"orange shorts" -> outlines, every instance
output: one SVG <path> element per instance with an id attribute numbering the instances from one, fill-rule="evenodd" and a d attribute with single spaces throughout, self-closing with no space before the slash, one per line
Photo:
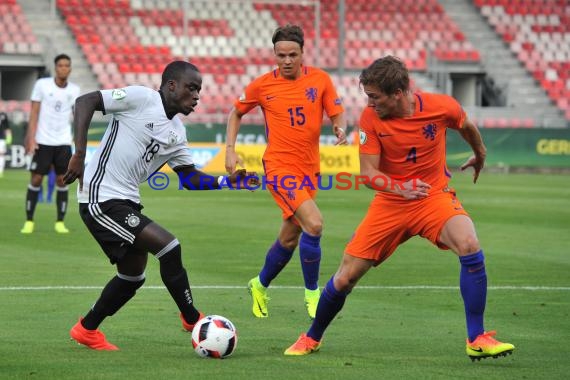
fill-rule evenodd
<path id="1" fill-rule="evenodd" d="M 317 176 L 302 176 L 287 174 L 272 174 L 266 176 L 267 188 L 282 211 L 282 219 L 286 220 L 292 217 L 300 205 L 307 200 L 316 198 L 318 187 Z"/>
<path id="2" fill-rule="evenodd" d="M 384 261 L 395 251 L 398 246 L 414 236 L 419 235 L 429 240 L 442 249 L 450 249 L 437 241 L 446 222 L 455 215 L 468 215 L 457 198 L 453 189 L 448 190 L 430 194 L 427 198 L 421 200 L 397 201 L 387 200 L 381 196 L 376 196 L 370 205 L 366 215 L 356 230 L 352 238 L 346 246 L 345 253 L 352 256 L 367 259 L 375 260 L 377 265 Z"/>

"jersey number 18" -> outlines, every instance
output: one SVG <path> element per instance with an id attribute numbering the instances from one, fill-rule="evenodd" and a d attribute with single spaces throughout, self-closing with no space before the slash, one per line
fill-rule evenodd
<path id="1" fill-rule="evenodd" d="M 150 143 L 146 146 L 145 151 L 143 154 L 142 159 L 146 161 L 147 163 L 151 161 L 154 157 L 155 154 L 159 151 L 160 147 L 160 146 L 157 142 L 156 144 L 154 139 L 151 139 Z"/>

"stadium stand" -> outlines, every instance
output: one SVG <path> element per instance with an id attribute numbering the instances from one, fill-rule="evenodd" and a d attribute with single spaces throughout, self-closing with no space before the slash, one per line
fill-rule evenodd
<path id="1" fill-rule="evenodd" d="M 0 0 L 0 54 L 10 56 L 20 56 L 41 54 L 43 49 L 32 29 L 29 24 L 27 19 L 20 6 L 16 0 Z M 16 114 L 22 118 L 30 112 L 31 105 L 29 101 L 6 100 L 0 99 L 0 110 L 8 113 L 12 115 Z"/>
<path id="2" fill-rule="evenodd" d="M 468 33 L 468 26 L 449 13 L 450 4 L 468 3 L 470 16 L 487 21 L 545 90 L 570 121 L 569 71 L 570 65 L 568 32 L 569 18 L 565 0 L 537 0 L 549 6 L 540 7 L 532 0 L 439 0 L 401 0 L 396 3 L 390 0 L 345 0 L 345 13 L 342 18 L 338 11 L 339 0 L 320 1 L 320 19 L 319 50 L 316 49 L 315 10 L 310 2 L 284 3 L 265 1 L 193 0 L 187 3 L 181 0 L 56 0 L 57 16 L 63 21 L 100 88 L 110 88 L 136 84 L 159 87 L 162 68 L 169 60 L 191 58 L 203 71 L 203 95 L 195 119 L 223 122 L 234 99 L 253 78 L 271 69 L 274 61 L 269 44 L 272 32 L 278 25 L 290 22 L 300 24 L 306 31 L 306 62 L 330 70 L 344 99 L 350 122 L 356 122 L 365 99 L 358 86 L 358 72 L 376 57 L 391 54 L 401 57 L 411 69 L 415 88 L 431 91 L 449 92 L 449 88 L 434 80 L 434 62 L 439 69 L 449 67 L 486 68 L 492 76 L 502 78 L 503 72 L 493 71 L 494 62 L 488 56 L 488 48 Z M 519 90 L 514 79 L 504 94 L 508 107 L 485 108 L 477 105 L 470 112 L 482 128 L 525 127 L 541 125 L 543 118 L 530 114 L 530 107 L 521 101 L 528 89 Z M 16 0 L 1 0 L 0 30 L 14 31 L 11 13 L 18 14 L 26 21 Z M 545 108 L 549 101 L 545 94 L 533 94 L 526 99 L 537 108 Z M 15 50 L 14 40 L 4 42 L 5 34 L 0 32 L 0 54 Z M 20 26 L 29 50 L 34 40 L 32 29 Z M 497 80 L 498 86 L 485 87 L 491 99 L 502 88 Z M 344 36 L 339 36 L 338 25 L 340 19 L 344 20 Z M 261 122 L 261 113 L 253 113 L 251 122 Z M 183 24 L 185 15 L 189 18 L 186 29 Z M 28 0 L 20 0 L 22 4 L 35 2 Z M 339 63 L 339 47 L 343 55 Z M 340 63 L 343 71 L 336 73 Z"/>
<path id="3" fill-rule="evenodd" d="M 527 70 L 540 84 L 552 100 L 565 114 L 566 118 L 570 119 L 570 5 L 567 0 L 519 0 L 515 1 L 499 0 L 474 0 L 479 9 L 496 31 L 500 35 Z"/>
<path id="4" fill-rule="evenodd" d="M 41 53 L 42 49 L 25 16 L 16 0 L 0 0 L 0 53 L 5 54 L 37 54 Z"/>
<path id="5" fill-rule="evenodd" d="M 183 6 L 180 1 L 140 0 L 131 2 L 119 0 L 58 0 L 57 5 L 92 67 L 102 89 L 136 83 L 158 87 L 160 80 L 159 74 L 168 59 L 190 57 L 204 72 L 204 88 L 213 89 L 216 95 L 208 95 L 206 90 L 198 114 L 226 113 L 232 101 L 252 78 L 270 69 L 274 61 L 268 45 L 270 34 L 278 25 L 293 21 L 301 25 L 307 33 L 307 62 L 315 62 L 317 53 L 314 47 L 314 12 L 311 6 L 290 4 L 221 2 L 217 1 L 200 1 L 191 3 L 187 36 L 183 35 Z M 406 1 L 406 8 L 393 6 L 388 0 L 379 0 L 382 4 L 374 4 L 360 0 L 347 1 L 345 55 L 343 63 L 347 70 L 359 70 L 375 57 L 390 54 L 401 56 L 412 70 L 425 71 L 428 52 L 432 52 L 436 58 L 449 61 L 479 61 L 479 54 L 465 38 L 457 26 L 448 18 L 436 0 Z M 321 2 L 320 66 L 330 69 L 338 67 L 338 0 Z M 360 109 L 362 97 L 355 82 L 355 74 L 348 73 L 349 80 L 355 90 L 349 90 L 345 101 L 349 109 Z M 378 5 L 383 6 L 384 13 L 370 12 Z M 418 18 L 431 27 L 419 27 Z M 377 35 L 379 21 L 383 26 L 381 35 Z M 242 28 L 245 20 L 249 28 Z"/>
<path id="6" fill-rule="evenodd" d="M 426 69 L 426 57 L 431 51 L 437 59 L 448 61 L 479 61 L 480 57 L 478 51 L 467 41 L 457 25 L 450 20 L 436 0 L 405 0 L 397 4 L 390 0 L 377 0 L 372 2 L 367 0 L 352 0 L 346 2 L 346 13 L 344 25 L 346 32 L 344 66 L 349 69 L 360 69 L 368 64 L 376 57 L 391 54 L 402 57 L 411 70 L 422 71 Z M 331 68 L 338 67 L 338 0 L 322 2 L 322 12 L 321 39 L 323 40 L 324 66 Z M 256 10 L 269 10 L 280 25 L 294 19 L 309 32 L 309 37 L 315 36 L 313 16 L 300 5 L 296 6 L 269 4 L 257 4 Z"/>

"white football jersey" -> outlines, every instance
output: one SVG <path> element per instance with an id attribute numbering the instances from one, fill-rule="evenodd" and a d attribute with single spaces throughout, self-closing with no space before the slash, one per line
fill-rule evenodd
<path id="1" fill-rule="evenodd" d="M 139 184 L 145 182 L 151 174 L 158 170 L 166 163 L 171 167 L 194 165 L 190 151 L 188 147 L 185 127 L 177 115 L 171 121 L 167 118 L 159 92 L 143 86 L 130 86 L 121 89 L 101 90 L 105 112 L 113 116 L 97 150 L 85 168 L 83 182 L 83 191 L 78 191 L 78 202 L 83 203 L 98 203 L 113 199 L 128 199 L 140 204 Z"/>
<path id="2" fill-rule="evenodd" d="M 54 77 L 42 78 L 37 80 L 32 91 L 31 100 L 37 102 L 41 101 L 36 134 L 36 141 L 38 144 L 54 146 L 67 145 L 71 145 L 72 141 L 71 124 L 71 117 L 76 98 L 80 95 L 80 90 L 79 86 L 71 82 L 67 82 L 66 88 L 62 88 L 56 85 Z"/>

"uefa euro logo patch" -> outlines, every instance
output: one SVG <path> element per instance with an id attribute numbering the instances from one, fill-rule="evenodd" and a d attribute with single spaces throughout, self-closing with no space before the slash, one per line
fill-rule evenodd
<path id="1" fill-rule="evenodd" d="M 126 97 L 126 91 L 123 89 L 114 89 L 111 94 L 113 99 L 116 100 L 120 100 Z"/>
<path id="2" fill-rule="evenodd" d="M 423 134 L 426 139 L 430 139 L 432 141 L 435 139 L 437 128 L 436 124 L 432 123 L 429 124 L 423 127 Z"/>
<path id="3" fill-rule="evenodd" d="M 309 100 L 314 103 L 318 95 L 318 93 L 317 88 L 312 87 L 305 89 L 305 94 L 308 100 Z"/>
<path id="4" fill-rule="evenodd" d="M 367 136 L 365 132 L 361 130 L 360 132 L 359 130 L 359 137 L 360 145 L 364 145 L 367 141 Z"/>

